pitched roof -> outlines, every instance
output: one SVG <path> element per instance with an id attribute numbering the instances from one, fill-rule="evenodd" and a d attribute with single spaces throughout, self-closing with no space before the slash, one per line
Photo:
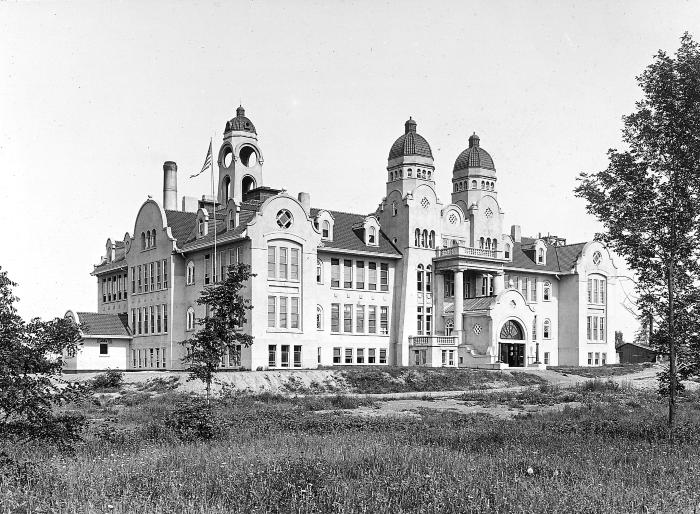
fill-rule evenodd
<path id="1" fill-rule="evenodd" d="M 233 230 L 227 230 L 226 223 L 226 209 L 221 209 L 217 210 L 216 215 L 216 231 L 217 243 L 223 243 L 240 238 L 248 223 L 259 209 L 263 202 L 255 200 L 250 201 L 245 201 L 240 204 L 240 210 L 238 223 Z M 180 247 L 184 251 L 190 250 L 196 247 L 214 242 L 214 216 L 210 216 L 207 235 L 198 239 L 197 240 L 195 231 L 196 225 L 196 215 L 189 235 Z"/>
<path id="2" fill-rule="evenodd" d="M 572 270 L 586 243 L 579 243 L 561 246 L 545 245 L 546 249 L 546 255 L 545 264 L 537 264 L 534 248 L 536 239 L 532 238 L 523 237 L 520 243 L 513 243 L 512 263 L 505 263 L 505 269 L 513 268 L 528 269 L 539 271 L 547 271 L 559 273 L 570 273 Z"/>
<path id="3" fill-rule="evenodd" d="M 86 335 L 113 336 L 123 336 L 130 337 L 131 333 L 128 327 L 128 318 L 127 314 L 105 314 L 89 312 L 77 312 L 80 324 L 81 331 Z"/>
<path id="4" fill-rule="evenodd" d="M 196 225 L 197 213 L 195 212 L 187 212 L 172 210 L 165 210 L 167 221 L 166 222 L 168 226 L 170 226 L 173 237 L 176 238 L 177 246 L 181 248 L 193 232 Z"/>
<path id="5" fill-rule="evenodd" d="M 357 224 L 361 225 L 364 221 L 366 215 L 327 210 L 332 216 L 334 220 L 333 229 L 333 241 L 323 241 L 319 249 L 320 252 L 325 248 L 329 249 L 348 250 L 353 252 L 372 253 L 381 253 L 395 255 L 400 258 L 401 253 L 391 242 L 385 234 L 380 230 L 378 240 L 378 246 L 369 246 L 365 244 L 362 231 L 361 229 L 354 228 Z M 311 217 L 315 217 L 323 209 L 311 208 L 310 212 Z"/>
<path id="6" fill-rule="evenodd" d="M 483 310 L 489 308 L 496 297 L 494 296 L 482 296 L 484 297 L 479 297 L 464 299 L 463 305 L 465 312 L 472 311 L 476 311 Z M 454 305 L 450 304 L 445 310 L 445 314 L 454 313 Z"/>

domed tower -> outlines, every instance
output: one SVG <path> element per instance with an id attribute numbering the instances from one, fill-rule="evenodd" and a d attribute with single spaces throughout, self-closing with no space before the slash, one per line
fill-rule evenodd
<path id="1" fill-rule="evenodd" d="M 262 185 L 262 171 L 263 157 L 258 143 L 257 132 L 251 120 L 245 116 L 245 109 L 240 105 L 236 111 L 236 116 L 230 120 L 226 122 L 223 141 L 218 157 L 219 180 L 218 191 L 218 202 L 224 206 L 231 197 L 239 204 L 244 195 L 250 190 Z"/>
<path id="2" fill-rule="evenodd" d="M 434 167 L 432 151 L 426 139 L 417 133 L 417 122 L 410 117 L 405 123 L 405 133 L 396 140 L 391 147 L 388 158 L 387 194 L 394 190 L 400 191 L 402 196 L 413 190 L 422 183 L 429 183 L 434 187 Z"/>

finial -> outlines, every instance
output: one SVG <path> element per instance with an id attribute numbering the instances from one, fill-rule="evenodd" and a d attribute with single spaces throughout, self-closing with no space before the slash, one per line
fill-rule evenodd
<path id="1" fill-rule="evenodd" d="M 405 133 L 414 132 L 415 134 L 417 125 L 416 121 L 411 118 L 413 117 L 409 117 L 409 118 L 410 119 L 405 122 Z"/>
<path id="2" fill-rule="evenodd" d="M 469 147 L 479 147 L 480 141 L 480 139 L 478 135 L 477 135 L 475 131 L 472 136 L 469 137 Z"/>
<path id="3" fill-rule="evenodd" d="M 236 110 L 237 117 L 241 117 L 245 116 L 245 110 L 242 106 L 242 104 L 239 104 L 239 106 Z"/>

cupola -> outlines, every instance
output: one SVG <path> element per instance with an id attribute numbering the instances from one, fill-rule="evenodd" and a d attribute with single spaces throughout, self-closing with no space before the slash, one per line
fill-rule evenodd
<path id="1" fill-rule="evenodd" d="M 405 133 L 394 142 L 390 150 L 388 158 L 389 161 L 400 157 L 417 156 L 433 159 L 431 148 L 426 139 L 417 133 L 417 122 L 410 117 L 405 123 Z"/>
<path id="2" fill-rule="evenodd" d="M 469 138 L 469 147 L 459 154 L 455 162 L 453 172 L 464 170 L 470 168 L 480 168 L 495 171 L 495 166 L 492 158 L 487 151 L 480 147 L 480 137 L 474 132 Z"/>

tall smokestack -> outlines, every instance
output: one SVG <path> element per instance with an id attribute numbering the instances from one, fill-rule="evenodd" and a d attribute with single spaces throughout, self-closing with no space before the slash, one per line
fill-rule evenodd
<path id="1" fill-rule="evenodd" d="M 163 208 L 166 210 L 177 210 L 177 164 L 173 161 L 166 161 L 163 165 L 164 178 L 163 193 Z"/>
<path id="2" fill-rule="evenodd" d="M 301 192 L 299 193 L 298 194 L 298 199 L 307 215 L 310 215 L 310 194 L 306 192 Z"/>

